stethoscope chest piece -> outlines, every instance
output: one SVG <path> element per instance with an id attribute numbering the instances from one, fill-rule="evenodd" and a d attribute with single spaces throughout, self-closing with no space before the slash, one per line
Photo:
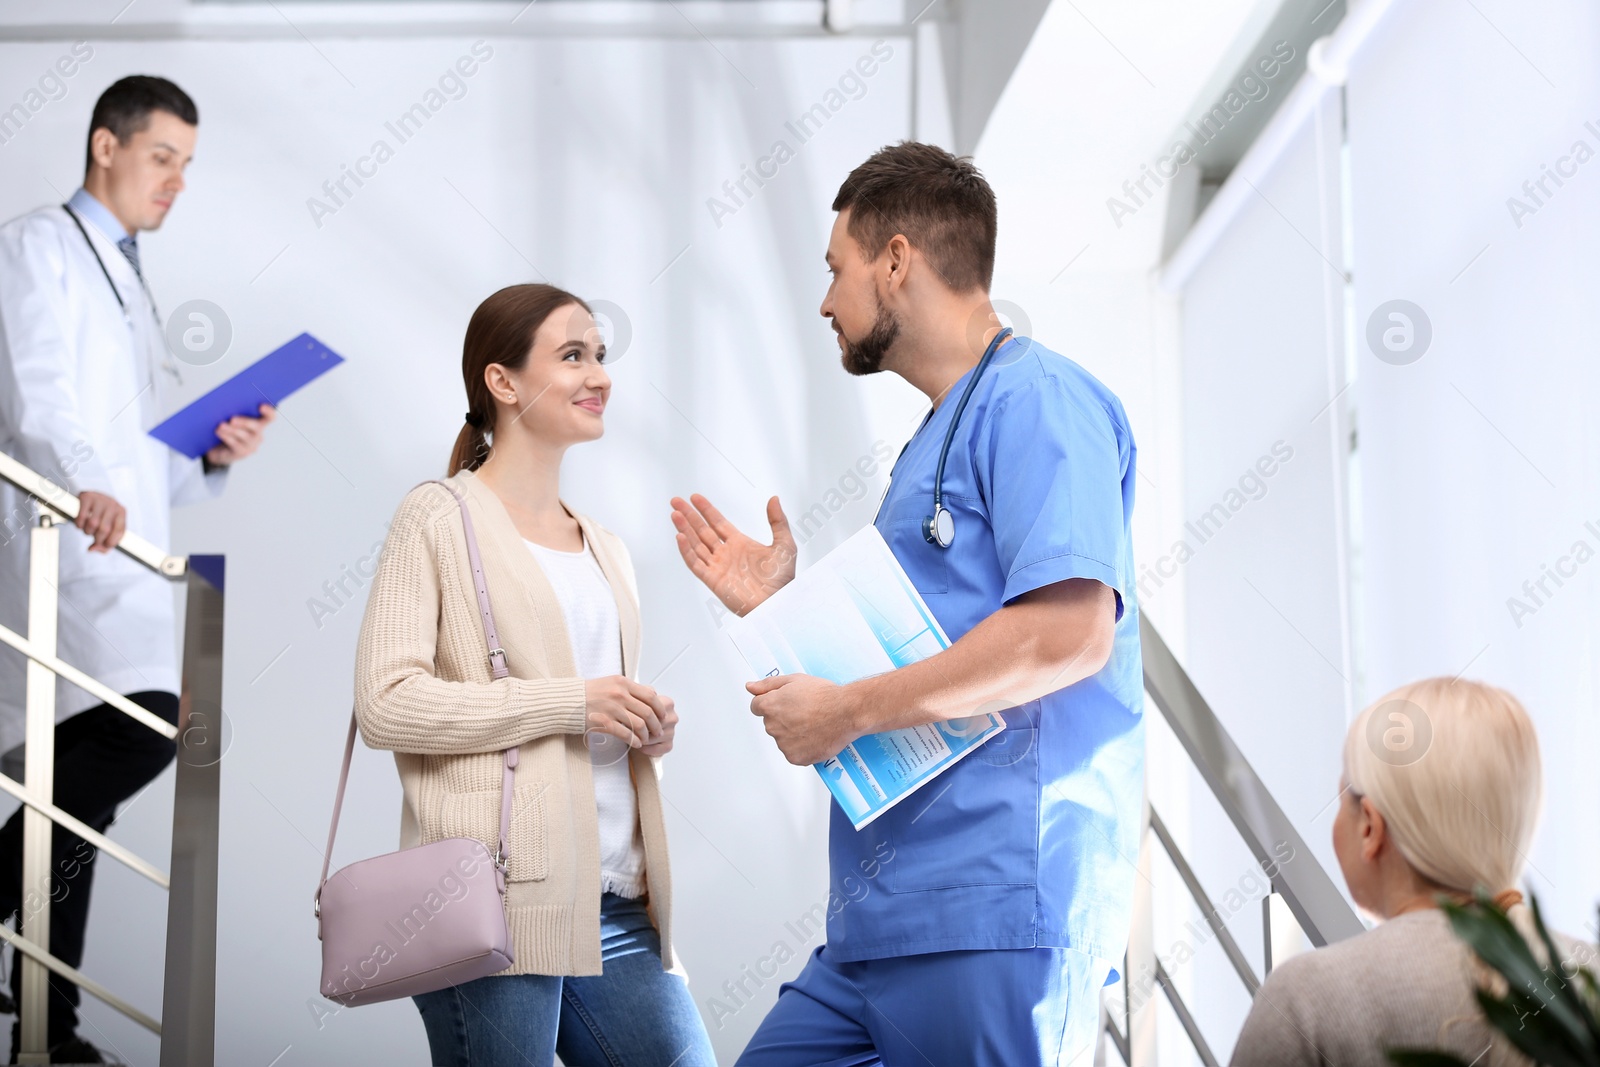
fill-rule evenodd
<path id="1" fill-rule="evenodd" d="M 968 381 L 954 412 L 941 449 L 934 479 L 934 509 L 932 515 L 924 517 L 921 523 L 922 534 L 927 542 L 943 549 L 948 549 L 954 540 L 954 521 L 952 513 L 942 505 L 942 480 L 951 443 L 961 415 L 978 380 L 1000 346 L 1014 332 L 1008 327 L 1001 330 L 989 344 Z"/>

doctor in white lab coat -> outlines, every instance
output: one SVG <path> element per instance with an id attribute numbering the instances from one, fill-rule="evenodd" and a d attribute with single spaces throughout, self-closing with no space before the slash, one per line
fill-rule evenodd
<path id="1" fill-rule="evenodd" d="M 230 464 L 254 451 L 274 411 L 264 404 L 258 418 L 238 417 L 217 427 L 220 443 L 201 460 L 188 459 L 146 433 L 174 408 L 182 368 L 165 343 L 163 325 L 138 260 L 137 234 L 160 226 L 180 190 L 197 134 L 197 109 L 183 90 L 165 79 L 133 75 L 112 85 L 98 101 L 91 121 L 85 183 L 66 204 L 44 207 L 0 226 L 0 449 L 81 498 L 82 514 L 60 537 L 58 656 L 174 723 L 180 686 L 174 584 L 112 549 L 131 530 L 163 549 L 170 546 L 170 507 L 213 498 L 224 490 Z M 109 825 L 117 807 L 170 763 L 175 745 L 63 679 L 58 682 L 55 803 L 101 831 Z M 50 950 L 75 967 L 80 962 L 94 852 L 78 836 L 56 830 Z M 25 634 L 30 527 L 37 508 L 26 494 L 0 482 L 0 624 Z M 100 1063 L 99 1052 L 75 1035 L 77 987 L 52 978 L 48 1028 L 52 1062 Z M 23 740 L 25 659 L 0 645 L 0 752 Z M 38 887 L 22 893 L 20 860 L 21 818 L 0 829 L 0 922 L 39 898 Z"/>

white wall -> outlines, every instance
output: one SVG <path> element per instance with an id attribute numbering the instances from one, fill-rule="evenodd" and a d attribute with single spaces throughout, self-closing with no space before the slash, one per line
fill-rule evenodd
<path id="1" fill-rule="evenodd" d="M 802 565 L 869 520 L 886 470 L 857 488 L 847 474 L 878 438 L 897 448 L 926 405 L 900 380 L 846 377 L 817 309 L 831 196 L 847 170 L 880 145 L 911 135 L 949 142 L 936 29 L 922 20 L 922 86 L 913 108 L 910 39 L 803 147 L 783 124 L 820 99 L 872 39 L 487 38 L 494 55 L 340 211 L 315 225 L 305 205 L 472 46 L 473 37 L 106 43 L 1 152 L 0 217 L 63 198 L 77 185 L 88 106 L 117 75 L 165 72 L 197 96 L 204 120 L 189 192 L 142 251 L 163 308 L 204 297 L 228 311 L 236 338 L 224 362 L 189 376 L 196 392 L 305 328 L 351 360 L 286 405 L 264 453 L 239 468 L 225 500 L 179 514 L 176 551 L 227 551 L 231 563 L 218 1046 L 222 1063 L 426 1062 L 422 1028 L 408 1003 L 323 1014 L 310 903 L 347 711 L 361 590 L 318 627 L 307 604 L 371 551 L 404 490 L 440 472 L 460 421 L 459 342 L 470 309 L 497 286 L 542 277 L 624 308 L 634 339 L 616 367 L 606 439 L 570 454 L 565 493 L 628 540 L 639 569 L 646 631 L 641 672 L 675 697 L 685 722 L 667 776 L 680 948 L 721 1057 L 731 1061 L 798 958 L 719 1028 L 711 998 L 788 936 L 783 925 L 825 898 L 825 793 L 809 772 L 787 767 L 749 722 L 737 667 L 714 640 L 714 618 L 672 545 L 667 497 L 702 490 L 752 533 L 774 491 L 794 516 L 820 503 L 831 516 L 803 549 Z M 1356 389 L 1328 413 L 1329 353 L 1345 347 L 1343 314 L 1327 310 L 1327 259 L 1344 262 L 1315 144 L 1297 142 L 1184 294 L 1182 315 L 1152 289 L 1168 189 L 1117 225 L 1105 202 L 1169 145 L 1171 131 L 1262 5 L 1237 0 L 1194 10 L 1053 3 L 1009 82 L 976 154 L 1001 199 L 1001 239 L 994 290 L 1044 343 L 1080 361 L 1123 396 L 1141 452 L 1136 554 L 1152 566 L 1281 439 L 1295 452 L 1166 582 L 1141 590 L 1141 607 L 1160 625 L 1323 863 L 1348 689 L 1370 696 L 1400 678 L 1466 667 L 1523 693 L 1544 729 L 1554 811 L 1533 859 L 1564 926 L 1592 917 L 1594 851 L 1595 787 L 1580 762 L 1595 746 L 1589 638 L 1595 603 L 1586 570 L 1517 630 L 1503 602 L 1581 536 L 1596 458 L 1582 419 L 1594 391 L 1583 348 L 1595 221 L 1588 168 L 1516 230 L 1502 202 L 1600 117 L 1577 14 L 1530 20 L 1479 2 L 1516 49 L 1477 16 L 1417 0 L 1351 77 L 1355 340 L 1380 300 L 1409 295 L 1433 317 L 1437 349 L 1409 368 L 1382 365 L 1362 349 Z M 1254 960 L 1261 947 L 1250 860 L 1160 729 L 1151 729 L 1151 792 L 1214 894 L 1250 897 L 1230 925 Z M 107 860 L 101 866 L 86 970 L 156 1012 L 164 896 Z M 1336 448 L 1347 403 L 1360 415 L 1366 643 L 1340 619 Z M 337 863 L 394 847 L 399 797 L 387 755 L 359 748 Z M 1175 976 L 1222 1054 L 1244 1005 L 1213 943 Z M 114 835 L 164 864 L 171 799 L 169 774 L 126 812 Z M 798 154 L 719 227 L 706 204 L 781 137 Z M 0 44 L 0 108 L 20 99 L 67 43 Z M 153 1062 L 154 1042 L 91 1000 L 91 1034 L 135 1062 Z M 1182 891 L 1158 863 L 1158 951 L 1184 940 Z M 176 18 L 176 0 L 143 0 L 122 18 Z M 62 5 L 76 16 L 110 20 L 120 1 Z M 1471 59 L 1423 44 L 1442 32 Z M 7 18 L 38 20 L 40 11 L 7 2 Z"/>
<path id="2" fill-rule="evenodd" d="M 1600 20 L 1591 4 L 1559 0 L 1530 7 L 1486 3 L 1480 12 L 1433 0 L 1411 0 L 1398 8 L 1352 68 L 1349 89 L 1353 270 L 1366 570 L 1363 592 L 1369 698 L 1420 675 L 1463 675 L 1507 687 L 1521 698 L 1539 727 L 1548 796 L 1543 830 L 1528 858 L 1527 881 L 1554 924 L 1595 939 L 1595 901 L 1600 892 L 1600 791 L 1591 756 L 1600 749 L 1600 684 L 1594 651 L 1600 612 L 1600 571 L 1572 557 L 1600 549 L 1600 459 L 1595 417 L 1600 392 L 1593 340 L 1600 329 L 1600 260 L 1600 71 L 1594 60 Z M 1432 344 L 1414 361 L 1400 366 L 1379 360 L 1364 340 L 1367 322 L 1383 303 L 1397 298 L 1414 302 L 1431 324 Z M 1558 166 L 1575 174 L 1534 193 L 1541 205 L 1521 187 Z M 1570 157 L 1579 141 L 1590 158 L 1581 167 Z M 1569 575 L 1550 581 L 1546 567 Z"/>
<path id="3" fill-rule="evenodd" d="M 1344 655 L 1336 500 L 1327 375 L 1328 318 L 1323 289 L 1340 251 L 1323 247 L 1318 171 L 1326 156 L 1309 126 L 1294 142 L 1183 292 L 1183 371 L 1186 483 L 1190 524 L 1168 555 L 1182 564 L 1188 602 L 1188 666 L 1198 685 L 1274 797 L 1300 830 L 1316 862 L 1336 873 L 1328 831 L 1338 789 L 1338 753 L 1346 722 L 1345 691 L 1350 669 Z M 1217 979 L 1196 988 L 1197 1011 L 1219 1051 L 1228 1048 L 1249 1003 L 1241 984 L 1220 957 L 1203 963 Z M 1209 818 L 1195 833 L 1195 868 L 1207 886 L 1231 886 L 1252 863 L 1229 823 Z M 1259 971 L 1262 964 L 1260 909 L 1238 910 L 1229 927 Z M 1210 802 L 1203 785 L 1195 788 L 1196 811 Z"/>
<path id="4" fill-rule="evenodd" d="M 1244 202 L 1192 273 L 1181 276 L 1186 490 L 1192 515 L 1209 508 L 1276 438 L 1295 448 L 1260 501 L 1247 501 L 1187 564 L 1188 668 L 1324 867 L 1339 880 L 1328 842 L 1346 715 L 1404 681 L 1437 674 L 1487 679 L 1521 696 L 1541 729 L 1549 803 L 1525 878 L 1557 926 L 1593 937 L 1600 864 L 1593 849 L 1600 813 L 1590 754 L 1596 750 L 1595 575 L 1571 560 L 1578 540 L 1600 549 L 1594 530 L 1596 372 L 1591 358 L 1599 203 L 1589 188 L 1600 167 L 1584 166 L 1518 226 L 1507 201 L 1581 141 L 1600 151 L 1600 82 L 1594 67 L 1595 13 L 1574 2 L 1525 7 L 1398 0 L 1352 59 L 1347 90 L 1329 90 L 1266 169 L 1230 179 Z M 1368 320 L 1392 299 L 1413 301 L 1432 328 L 1432 345 L 1413 362 L 1380 359 L 1367 340 Z M 1197 1000 L 1203 1027 L 1220 1053 L 1231 1045 L 1242 1007 L 1227 969 L 1215 960 Z M 1521 584 L 1559 563 L 1577 574 L 1530 599 Z M 1235 928 L 1247 954 L 1259 959 L 1259 909 L 1250 909 Z M 1211 878 L 1227 875 L 1224 842 L 1198 849 Z M 1536 609 L 1515 618 L 1509 597 Z"/>
<path id="5" fill-rule="evenodd" d="M 61 200 L 78 184 L 88 111 L 99 90 L 123 73 L 160 72 L 184 85 L 202 109 L 198 154 L 168 226 L 141 240 L 144 264 L 164 310 L 201 297 L 226 309 L 235 337 L 225 360 L 188 378 L 196 393 L 304 329 L 321 337 L 350 361 L 286 403 L 262 453 L 236 470 L 224 500 L 179 513 L 174 551 L 225 551 L 230 569 L 225 709 L 234 733 L 224 764 L 218 1061 L 234 1063 L 426 1063 L 426 1044 L 415 1008 L 404 1002 L 325 1014 L 311 902 L 349 707 L 352 657 L 365 595 L 359 590 L 319 627 L 307 605 L 379 543 L 397 500 L 417 481 L 441 475 L 464 409 L 458 354 L 473 306 L 500 285 L 543 278 L 625 308 L 634 339 L 615 367 L 606 438 L 570 454 L 564 493 L 628 541 L 639 571 L 645 625 L 641 672 L 675 698 L 684 721 L 664 781 L 675 878 L 677 942 L 704 1014 L 724 983 L 789 939 L 784 924 L 826 899 L 826 794 L 812 772 L 788 766 L 750 720 L 738 670 L 720 651 L 705 594 L 676 555 L 667 499 L 699 490 L 762 537 L 763 501 L 776 491 L 794 517 L 841 489 L 842 506 L 802 549 L 802 565 L 869 520 L 887 469 L 857 487 L 847 477 L 879 436 L 897 448 L 923 400 L 899 380 L 854 381 L 839 368 L 832 335 L 818 315 L 830 200 L 847 170 L 883 144 L 909 135 L 911 56 L 906 38 L 888 40 L 892 56 L 812 139 L 802 145 L 784 124 L 820 99 L 874 42 L 869 38 L 708 42 L 694 40 L 488 40 L 493 56 L 409 141 L 341 208 L 316 226 L 305 202 L 386 134 L 383 124 L 418 100 L 474 41 L 463 39 L 96 43 L 92 60 L 1 150 L 0 217 Z M 159 1014 L 162 895 L 103 858 L 84 970 Z M 358 748 L 335 864 L 395 847 L 400 795 L 389 754 Z M 170 804 L 170 773 L 120 820 L 114 836 L 164 862 Z M 719 228 L 705 203 L 782 138 L 797 154 Z M 66 44 L 0 45 L 0 101 L 17 101 Z M 798 958 L 712 1034 L 720 1056 L 730 1061 L 810 946 L 791 944 Z M 137 1063 L 154 1062 L 154 1040 L 91 1000 L 89 1034 Z"/>
<path id="6" fill-rule="evenodd" d="M 1127 4 L 1052 4 L 1001 98 L 976 154 L 1000 197 L 1000 237 L 994 296 L 1043 343 L 1079 362 L 1114 389 L 1125 405 L 1139 453 L 1133 539 L 1140 572 L 1169 552 L 1194 514 L 1190 450 L 1216 428 L 1207 415 L 1193 431 L 1196 412 L 1182 394 L 1181 335 L 1175 302 L 1154 288 L 1151 274 L 1161 257 L 1170 181 L 1137 204 L 1124 189 L 1171 147 L 1171 134 L 1211 78 L 1219 56 L 1236 48 L 1262 4 L 1234 2 L 1183 9 Z M 1184 850 L 1207 861 L 1202 874 L 1217 898 L 1237 887 L 1253 865 L 1152 704 L 1147 706 L 1147 777 L 1149 796 Z M 1139 585 L 1140 608 L 1180 656 L 1213 625 L 1186 609 L 1185 567 L 1172 578 Z M 1184 924 L 1201 922 L 1174 870 L 1159 857 L 1150 865 L 1155 948 L 1170 961 L 1176 948 L 1198 941 Z M 1169 970 L 1190 1003 L 1211 988 L 1226 994 L 1238 984 L 1212 942 Z M 1156 1046 L 1164 1062 L 1188 1062 L 1187 1042 L 1159 992 L 1139 983 L 1135 997 L 1158 1000 Z M 1201 473 L 1219 476 L 1232 459 L 1201 461 Z M 1244 937 L 1260 927 L 1255 908 L 1243 909 Z M 1131 214 L 1110 210 L 1111 198 L 1136 208 Z M 1219 1001 L 1201 1001 L 1214 1013 Z"/>

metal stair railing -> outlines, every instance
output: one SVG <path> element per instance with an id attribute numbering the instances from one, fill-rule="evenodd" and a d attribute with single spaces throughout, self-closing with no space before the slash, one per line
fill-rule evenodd
<path id="1" fill-rule="evenodd" d="M 1140 858 L 1140 892 L 1123 968 L 1124 993 L 1120 1012 L 1104 1004 L 1094 1063 L 1105 1064 L 1108 1041 L 1128 1067 L 1153 1067 L 1156 1061 L 1152 1027 L 1155 997 L 1145 997 L 1135 1005 L 1134 978 L 1151 980 L 1163 993 L 1198 1058 L 1208 1067 L 1219 1063 L 1172 978 L 1154 952 L 1148 875 L 1152 838 L 1164 851 L 1249 995 L 1254 997 L 1272 966 L 1273 899 L 1280 898 L 1313 946 L 1320 947 L 1361 933 L 1366 929 L 1247 760 L 1147 617 L 1140 617 L 1145 689 L 1270 882 L 1270 890 L 1262 899 L 1264 947 L 1263 976 L 1259 978 L 1156 810 L 1147 803 Z M 1287 845 L 1293 862 L 1281 862 L 1275 848 Z"/>
<path id="2" fill-rule="evenodd" d="M 125 533 L 115 549 L 155 573 L 186 584 L 187 613 L 184 630 L 179 720 L 175 727 L 57 657 L 60 525 L 77 519 L 79 498 L 11 457 L 0 452 L 0 478 L 20 489 L 39 509 L 37 524 L 31 527 L 26 636 L 0 625 L 0 640 L 27 657 L 23 782 L 0 772 L 0 788 L 24 803 L 22 887 L 45 891 L 23 894 L 16 933 L 0 924 L 0 937 L 22 954 L 18 1012 L 20 1027 L 18 1064 L 47 1063 L 48 982 L 50 972 L 66 979 L 159 1036 L 161 1067 L 210 1067 L 214 1063 L 217 887 L 220 777 L 224 558 L 219 555 L 171 556 L 134 533 Z M 169 875 L 53 804 L 54 740 L 57 675 L 178 744 L 170 871 Z M 156 1019 L 49 953 L 52 824 L 60 825 L 169 892 L 162 1017 Z"/>

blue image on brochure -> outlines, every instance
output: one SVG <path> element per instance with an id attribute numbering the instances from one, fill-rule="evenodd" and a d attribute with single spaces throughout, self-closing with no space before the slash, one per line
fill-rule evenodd
<path id="1" fill-rule="evenodd" d="M 730 620 L 724 631 L 758 677 L 805 673 L 843 684 L 922 660 L 950 646 L 948 639 L 875 527 L 868 524 L 744 617 Z M 863 736 L 832 758 L 813 765 L 856 829 L 860 829 L 1004 729 L 1002 715 L 989 713 Z"/>

